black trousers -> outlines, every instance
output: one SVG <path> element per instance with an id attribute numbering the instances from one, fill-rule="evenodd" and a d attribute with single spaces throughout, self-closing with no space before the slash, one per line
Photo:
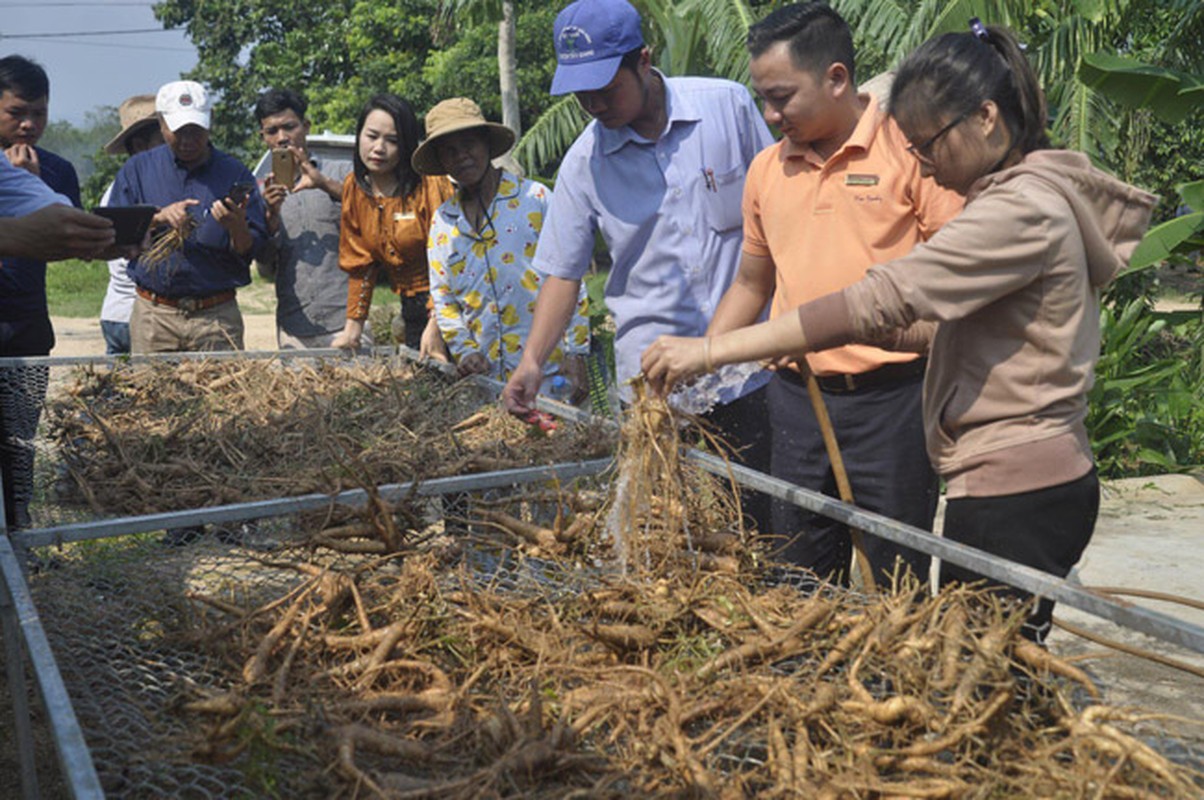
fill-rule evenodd
<path id="1" fill-rule="evenodd" d="M 430 312 L 427 307 L 429 300 L 429 292 L 423 292 L 411 297 L 403 296 L 401 300 L 401 315 L 404 325 L 404 344 L 415 350 L 420 349 L 422 334 L 429 321 Z"/>
<path id="2" fill-rule="evenodd" d="M 0 368 L 0 480 L 3 484 L 4 512 L 7 526 L 11 529 L 29 525 L 28 508 L 33 495 L 35 440 L 42 407 L 46 396 L 49 369 L 45 366 Z M 0 323 L 0 357 L 27 357 L 48 355 L 55 342 L 53 330 L 48 317 Z"/>
<path id="3" fill-rule="evenodd" d="M 762 387 L 726 404 L 717 406 L 703 417 L 715 426 L 718 432 L 733 450 L 734 461 L 742 465 L 768 474 L 770 467 L 770 429 L 768 419 L 767 387 Z M 771 498 L 763 493 L 751 490 L 741 492 L 741 502 L 745 515 L 751 519 L 758 532 L 765 533 L 772 530 L 771 509 Z"/>
<path id="4" fill-rule="evenodd" d="M 1065 577 L 1079 560 L 1093 533 L 1099 507 L 1100 491 L 1097 472 L 1093 469 L 1081 478 L 1061 485 L 1019 494 L 991 497 L 967 497 L 948 500 L 943 535 L 949 539 L 1060 577 Z M 941 584 L 985 580 L 1001 594 L 1027 601 L 1031 594 L 1009 586 L 998 584 L 971 571 L 952 564 L 942 563 Z M 1043 597 L 1024 626 L 1024 636 L 1041 643 L 1050 630 L 1054 602 Z"/>
<path id="5" fill-rule="evenodd" d="M 921 412 L 922 375 L 893 384 L 839 393 L 823 393 L 857 507 L 930 531 L 938 499 L 938 482 L 926 452 Z M 772 443 L 771 474 L 782 480 L 838 498 L 839 494 L 818 422 L 804 383 L 777 375 L 769 382 L 768 391 Z M 778 559 L 809 569 L 836 582 L 846 584 L 853 550 L 847 526 L 784 501 L 773 501 L 773 532 L 781 537 Z M 898 560 L 920 580 L 927 580 L 931 558 L 926 555 L 865 533 L 861 538 L 878 584 L 889 582 Z"/>

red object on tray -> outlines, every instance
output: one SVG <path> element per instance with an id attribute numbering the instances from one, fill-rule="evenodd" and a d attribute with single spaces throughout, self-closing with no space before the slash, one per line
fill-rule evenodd
<path id="1" fill-rule="evenodd" d="M 533 410 L 521 418 L 526 423 L 537 426 L 546 433 L 550 433 L 555 430 L 557 426 L 557 422 L 554 415 L 536 410 Z"/>

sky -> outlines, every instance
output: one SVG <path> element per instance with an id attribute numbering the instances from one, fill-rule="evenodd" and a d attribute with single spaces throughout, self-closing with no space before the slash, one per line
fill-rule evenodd
<path id="1" fill-rule="evenodd" d="M 197 60 L 195 49 L 181 31 L 164 31 L 151 12 L 153 0 L 0 0 L 0 56 L 15 54 L 25 55 L 41 64 L 50 78 L 49 121 L 65 120 L 77 125 L 83 123 L 86 112 L 103 105 L 118 106 L 125 98 L 136 94 L 155 93 L 160 85 L 178 79 L 181 73 L 194 67 Z M 149 33 L 106 33 L 102 32 L 158 29 Z"/>

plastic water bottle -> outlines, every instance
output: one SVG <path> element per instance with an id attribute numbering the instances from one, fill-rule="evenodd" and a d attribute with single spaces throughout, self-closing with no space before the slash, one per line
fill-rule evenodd
<path id="1" fill-rule="evenodd" d="M 568 379 L 559 374 L 554 376 L 551 380 L 548 394 L 549 398 L 558 402 L 569 404 L 571 399 L 572 388 Z"/>
<path id="2" fill-rule="evenodd" d="M 764 369 L 758 361 L 725 365 L 712 373 L 701 376 L 689 384 L 677 386 L 668 398 L 669 404 L 681 412 L 697 415 L 703 415 L 715 407 L 719 402 L 721 392 L 726 389 L 740 386 L 754 374 Z"/>

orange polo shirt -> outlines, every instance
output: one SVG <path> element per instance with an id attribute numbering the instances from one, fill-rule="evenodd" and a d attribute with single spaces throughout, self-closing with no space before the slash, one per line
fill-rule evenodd
<path id="1" fill-rule="evenodd" d="M 874 95 L 862 94 L 867 108 L 847 142 L 825 162 L 810 146 L 802 148 L 785 139 L 759 153 L 749 168 L 743 195 L 744 233 L 743 250 L 751 255 L 773 258 L 776 270 L 776 287 L 770 317 L 794 312 L 799 305 L 857 283 L 871 266 L 905 255 L 963 209 L 963 197 L 921 177 L 919 161 L 906 150 L 908 142 L 895 123 L 879 106 Z M 891 362 L 906 362 L 919 357 L 912 353 L 892 352 L 865 345 L 849 345 L 807 355 L 809 368 L 818 375 L 861 374 Z"/>
<path id="2" fill-rule="evenodd" d="M 348 319 L 366 320 L 380 269 L 386 270 L 394 291 L 405 296 L 413 296 L 429 290 L 429 275 L 426 251 L 427 237 L 435 211 L 444 201 L 453 195 L 452 185 L 446 177 L 424 177 L 414 192 L 404 197 L 372 197 L 357 184 L 353 173 L 347 175 L 343 187 L 339 246 L 339 266 L 349 274 L 348 301 Z"/>

